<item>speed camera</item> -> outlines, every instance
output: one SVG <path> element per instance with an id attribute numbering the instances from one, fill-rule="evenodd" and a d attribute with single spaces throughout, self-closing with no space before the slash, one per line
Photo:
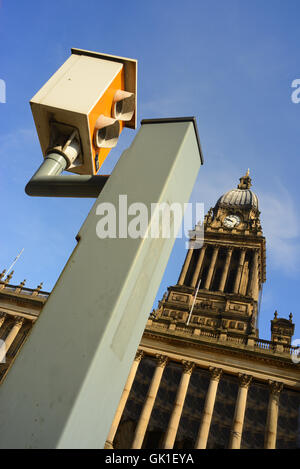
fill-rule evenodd
<path id="1" fill-rule="evenodd" d="M 117 143 L 120 134 L 124 127 L 135 129 L 137 117 L 136 107 L 137 97 L 137 60 L 76 49 L 71 49 L 71 55 L 30 101 L 32 112 L 44 158 L 53 152 L 62 154 L 67 160 L 67 171 L 83 175 L 96 175 L 110 151 Z"/>

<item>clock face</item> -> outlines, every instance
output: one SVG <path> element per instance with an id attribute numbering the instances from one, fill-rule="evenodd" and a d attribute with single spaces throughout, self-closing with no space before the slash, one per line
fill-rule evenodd
<path id="1" fill-rule="evenodd" d="M 240 217 L 236 215 L 232 214 L 231 214 L 227 216 L 226 217 L 223 222 L 223 225 L 228 228 L 233 228 L 239 225 L 241 221 Z"/>

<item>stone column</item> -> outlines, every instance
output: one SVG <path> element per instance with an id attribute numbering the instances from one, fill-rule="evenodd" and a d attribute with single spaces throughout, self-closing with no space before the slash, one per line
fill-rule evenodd
<path id="1" fill-rule="evenodd" d="M 194 288 L 196 286 L 200 272 L 203 262 L 205 254 L 206 249 L 206 245 L 203 245 L 199 254 L 199 256 L 194 274 L 192 280 L 191 286 Z"/>
<path id="2" fill-rule="evenodd" d="M 269 381 L 269 386 L 270 392 L 268 409 L 266 430 L 265 435 L 265 440 L 264 449 L 275 449 L 276 447 L 277 426 L 279 405 L 279 401 L 280 393 L 283 387 L 283 383 L 271 381 Z"/>
<path id="3" fill-rule="evenodd" d="M 15 320 L 14 325 L 10 331 L 8 335 L 5 340 L 5 344 L 6 352 L 7 353 L 12 344 L 16 337 L 23 324 L 24 320 L 24 318 L 22 317 L 17 317 Z"/>
<path id="4" fill-rule="evenodd" d="M 219 291 L 223 292 L 224 290 L 228 274 L 229 268 L 230 263 L 233 250 L 233 247 L 229 247 L 227 250 L 227 253 L 225 262 L 221 278 L 219 287 Z"/>
<path id="5" fill-rule="evenodd" d="M 172 449 L 175 441 L 178 428 L 181 416 L 186 395 L 192 371 L 195 365 L 194 363 L 187 361 L 183 361 L 184 369 L 182 374 L 173 409 L 166 433 L 163 446 L 166 449 Z"/>
<path id="6" fill-rule="evenodd" d="M 163 372 L 165 368 L 168 358 L 163 355 L 157 355 L 157 364 L 146 398 L 135 432 L 132 449 L 141 449 L 151 414 L 154 404 L 161 380 Z"/>
<path id="7" fill-rule="evenodd" d="M 209 289 L 210 287 L 213 274 L 216 262 L 219 249 L 219 246 L 215 246 L 213 252 L 211 261 L 208 272 L 204 287 L 205 289 Z"/>
<path id="8" fill-rule="evenodd" d="M 113 441 L 119 425 L 125 406 L 131 390 L 132 384 L 133 384 L 138 367 L 144 354 L 144 351 L 138 351 L 133 362 L 132 366 L 125 385 L 119 404 L 106 441 L 105 445 L 105 449 L 113 449 Z"/>
<path id="9" fill-rule="evenodd" d="M 5 363 L 6 361 L 6 349 L 5 344 L 1 339 L 0 342 L 0 363 Z M 0 313 L 0 329 L 3 325 L 7 315 L 4 313 Z"/>
<path id="10" fill-rule="evenodd" d="M 247 399 L 248 389 L 252 379 L 252 377 L 248 375 L 243 374 L 239 374 L 239 388 L 235 410 L 234 418 L 230 436 L 229 449 L 240 449 L 244 419 Z"/>
<path id="11" fill-rule="evenodd" d="M 194 250 L 193 248 L 190 248 L 188 252 L 182 269 L 178 282 L 179 285 L 183 285 L 185 280 L 186 275 L 189 267 Z"/>
<path id="12" fill-rule="evenodd" d="M 0 313 L 0 328 L 1 328 L 7 316 L 6 313 Z"/>
<path id="13" fill-rule="evenodd" d="M 206 398 L 200 426 L 195 446 L 196 449 L 205 449 L 206 447 L 212 418 L 219 381 L 222 373 L 221 369 L 213 367 L 210 367 L 211 377 L 209 386 Z"/>
<path id="14" fill-rule="evenodd" d="M 246 248 L 241 248 L 240 253 L 239 263 L 236 274 L 233 292 L 236 293 L 240 292 L 239 291 L 240 284 L 243 267 L 245 259 L 246 252 Z"/>
<path id="15" fill-rule="evenodd" d="M 248 289 L 248 294 L 249 296 L 253 296 L 255 292 L 256 288 L 257 277 L 258 269 L 258 261 L 259 249 L 254 249 L 252 263 L 250 278 Z"/>

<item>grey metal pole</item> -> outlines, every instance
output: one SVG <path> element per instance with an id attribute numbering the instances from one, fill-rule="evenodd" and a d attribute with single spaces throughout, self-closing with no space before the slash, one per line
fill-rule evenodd
<path id="1" fill-rule="evenodd" d="M 26 186 L 25 191 L 29 196 L 60 197 L 77 197 L 94 198 L 98 197 L 110 175 L 90 176 L 73 175 L 67 176 L 61 176 L 61 173 L 67 168 L 67 161 L 60 153 L 50 153 L 33 176 Z"/>
<path id="2" fill-rule="evenodd" d="M 177 233 L 172 233 L 167 237 L 151 237 L 151 231 L 156 222 L 151 212 L 152 204 L 172 205 L 188 203 L 202 160 L 195 122 L 190 119 L 144 121 L 130 148 L 122 154 L 103 190 L 93 206 L 79 232 L 79 240 L 43 309 L 40 316 L 0 389 L 0 448 L 103 448 L 130 369 L 172 249 Z M 102 220 L 101 215 L 110 207 L 117 220 L 128 213 L 119 206 L 120 194 L 126 194 L 129 208 L 138 201 L 148 209 L 147 236 L 100 236 L 98 226 Z"/>
<path id="3" fill-rule="evenodd" d="M 66 158 L 59 153 L 53 153 L 55 152 L 48 154 L 39 168 L 34 175 L 33 174 L 32 180 L 34 180 L 40 177 L 51 176 L 57 176 L 61 174 L 66 168 L 67 167 L 67 163 Z"/>

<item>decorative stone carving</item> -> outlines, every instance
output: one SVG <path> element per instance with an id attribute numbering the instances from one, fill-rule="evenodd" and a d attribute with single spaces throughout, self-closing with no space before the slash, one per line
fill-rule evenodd
<path id="1" fill-rule="evenodd" d="M 243 387 L 248 388 L 252 380 L 252 376 L 245 374 L 239 373 L 238 375 L 239 379 L 239 383 L 240 387 Z"/>
<path id="2" fill-rule="evenodd" d="M 168 357 L 164 355 L 158 354 L 156 356 L 157 362 L 157 366 L 161 367 L 165 367 L 168 361 Z"/>
<path id="3" fill-rule="evenodd" d="M 24 322 L 24 317 L 22 317 L 16 316 L 14 323 L 14 325 L 18 326 L 22 326 Z"/>
<path id="4" fill-rule="evenodd" d="M 2 326 L 5 321 L 5 320 L 7 316 L 7 314 L 3 312 L 0 312 L 0 327 Z"/>
<path id="5" fill-rule="evenodd" d="M 215 367 L 211 366 L 209 367 L 209 371 L 211 375 L 211 379 L 218 381 L 219 381 L 223 372 L 224 371 L 220 368 Z"/>
<path id="6" fill-rule="evenodd" d="M 270 392 L 273 395 L 279 395 L 283 388 L 283 384 L 284 383 L 280 382 L 270 380 L 268 381 Z"/>
<path id="7" fill-rule="evenodd" d="M 190 361 L 183 360 L 182 362 L 184 370 L 184 373 L 191 375 L 192 372 L 195 366 L 195 363 L 194 363 Z"/>
<path id="8" fill-rule="evenodd" d="M 207 214 L 204 218 L 204 222 L 206 225 L 210 225 L 212 223 L 213 219 L 213 208 L 210 208 Z"/>
<path id="9" fill-rule="evenodd" d="M 186 295 L 182 295 L 175 293 L 173 293 L 172 296 L 172 301 L 182 302 L 187 303 L 188 301 L 188 296 Z"/>
<path id="10" fill-rule="evenodd" d="M 135 361 L 136 361 L 140 362 L 144 355 L 144 351 L 140 350 L 138 350 L 135 356 Z"/>

